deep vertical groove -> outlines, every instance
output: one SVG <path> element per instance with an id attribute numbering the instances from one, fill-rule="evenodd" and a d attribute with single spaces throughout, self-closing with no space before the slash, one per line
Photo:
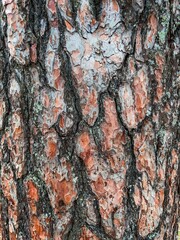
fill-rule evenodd
<path id="1" fill-rule="evenodd" d="M 119 224 L 116 218 L 117 203 L 111 202 L 112 208 L 108 206 L 109 196 L 102 196 L 92 186 L 97 179 L 93 179 L 85 162 L 78 154 L 78 148 L 84 148 L 89 150 L 88 155 L 92 147 L 83 142 L 81 147 L 77 139 L 86 131 L 92 137 L 97 153 L 97 160 L 102 159 L 110 168 L 107 179 L 114 183 L 115 173 L 108 158 L 116 149 L 103 151 L 103 124 L 106 120 L 106 113 L 104 105 L 105 98 L 110 98 L 115 106 L 114 118 L 118 118 L 118 123 L 126 138 L 124 161 L 127 167 L 123 197 L 124 217 L 125 229 L 122 239 L 152 240 L 156 238 L 175 239 L 178 225 L 178 190 L 180 167 L 176 161 L 176 152 L 178 152 L 178 82 L 177 78 L 178 60 L 178 24 L 176 18 L 176 2 L 172 0 L 166 1 L 125 1 L 121 0 L 113 1 L 91 0 L 87 1 L 69 0 L 70 8 L 60 11 L 61 1 L 31 0 L 22 7 L 23 1 L 12 2 L 12 17 L 14 8 L 18 7 L 16 14 L 17 20 L 20 14 L 19 23 L 9 21 L 5 11 L 7 5 L 3 5 L 5 1 L 0 3 L 0 68 L 2 68 L 2 77 L 0 85 L 0 94 L 5 102 L 5 113 L 0 109 L 3 124 L 0 133 L 1 144 L 0 149 L 0 193 L 2 236 L 3 240 L 9 240 L 11 234 L 9 228 L 10 218 L 8 208 L 11 204 L 9 200 L 13 194 L 13 190 L 4 194 L 2 184 L 2 165 L 10 166 L 13 174 L 12 181 L 17 186 L 18 218 L 18 229 L 15 237 L 30 240 L 33 236 L 32 228 L 44 234 L 49 233 L 47 240 L 55 240 L 57 236 L 65 240 L 77 240 L 81 238 L 90 238 L 89 234 L 104 240 L 119 240 L 115 233 L 111 234 Z M 9 89 L 11 85 L 10 76 L 14 73 L 20 88 L 20 96 L 17 100 L 20 107 L 24 135 L 25 165 L 22 177 L 16 178 L 17 169 L 10 157 L 15 134 L 12 130 L 8 139 L 13 111 L 11 94 Z M 136 110 L 136 127 L 130 127 L 126 118 L 129 114 L 128 109 L 123 109 L 123 101 L 132 104 Z M 58 70 L 64 82 L 64 98 L 58 95 L 58 99 L 52 100 L 60 90 L 54 84 L 49 84 L 48 71 L 50 71 L 54 82 L 59 79 Z M 147 73 L 148 86 L 143 85 L 143 77 L 139 77 L 138 87 L 134 86 L 134 78 L 144 67 Z M 139 161 L 136 151 L 136 145 L 137 136 L 141 136 L 145 144 Z M 94 222 L 89 220 L 87 203 L 89 199 L 96 217 Z M 132 93 L 132 99 L 129 99 L 119 91 L 127 84 Z M 112 22 L 100 23 L 106 15 L 106 11 L 112 11 Z M 110 209 L 106 220 L 102 214 L 103 200 Z M 137 35 L 139 28 L 142 47 L 139 58 L 137 54 L 138 42 Z M 141 118 L 144 109 L 134 106 L 144 104 L 147 97 L 148 105 L 145 116 Z M 96 114 L 96 100 L 99 113 L 91 126 L 88 121 L 92 114 Z M 158 215 L 148 217 L 143 213 L 145 207 L 150 214 L 149 208 Z M 28 60 L 23 63 L 24 54 L 26 47 L 30 50 Z M 145 194 L 151 188 L 153 193 L 152 200 L 146 198 Z M 85 29 L 93 27 L 97 20 L 99 26 L 91 33 Z M 22 47 L 15 43 L 14 33 L 19 41 L 23 38 Z M 151 170 L 151 153 L 155 155 L 155 159 L 152 165 L 156 168 Z M 143 174 L 151 181 L 151 174 L 155 175 L 153 181 L 147 184 Z M 38 76 L 32 76 L 32 70 L 36 70 L 40 76 L 38 84 Z M 55 60 L 54 53 L 60 63 L 60 67 L 55 66 Z M 56 119 L 50 127 L 45 124 L 52 119 Z M 25 38 L 21 32 L 21 25 L 25 28 Z M 59 39 L 55 39 L 55 28 L 59 33 Z M 75 63 L 81 53 L 81 49 L 83 53 L 79 63 Z M 59 41 L 58 49 L 53 49 L 55 42 Z M 122 64 L 118 63 L 118 53 L 122 58 Z M 32 226 L 32 215 L 36 220 L 36 225 Z M 91 10 L 92 16 L 88 16 L 86 7 Z M 115 29 L 111 29 L 115 20 L 118 19 Z M 61 203 L 66 211 L 60 214 Z M 31 60 L 32 54 L 37 54 L 37 59 Z M 69 130 L 62 132 L 60 124 Z M 48 52 L 49 41 L 52 45 L 51 52 Z M 153 127 L 150 131 L 145 128 L 148 124 Z M 37 98 L 40 104 L 35 112 Z M 135 197 L 140 198 L 140 204 L 136 203 Z M 75 39 L 73 43 L 67 41 L 71 37 Z M 136 186 L 140 196 L 135 196 Z M 72 181 L 68 179 L 68 174 L 72 175 Z M 78 22 L 84 23 L 83 30 Z M 135 65 L 130 67 L 130 59 Z M 142 228 L 147 220 L 146 229 Z M 94 94 L 90 95 L 90 90 L 94 90 Z M 111 139 L 114 145 L 117 139 Z M 63 163 L 63 158 L 67 160 L 67 164 Z M 154 218 L 158 224 L 154 227 Z M 84 231 L 86 236 L 82 236 L 82 228 Z M 32 82 L 36 82 L 38 86 L 34 86 Z M 54 101 L 54 106 L 50 107 L 52 101 Z M 57 147 L 56 140 L 52 136 L 57 136 Z M 122 154 L 118 151 L 117 158 Z M 8 32 L 11 26 L 12 34 Z M 49 53 L 49 63 L 46 61 Z M 71 194 L 76 195 L 71 200 Z M 153 203 L 159 201 L 159 206 Z M 61 112 L 56 118 L 57 111 Z M 85 58 L 88 59 L 85 66 Z M 145 149 L 149 145 L 151 149 Z M 147 152 L 148 158 L 144 156 Z M 163 176 L 165 170 L 165 181 Z M 26 185 L 29 180 L 30 184 Z"/>

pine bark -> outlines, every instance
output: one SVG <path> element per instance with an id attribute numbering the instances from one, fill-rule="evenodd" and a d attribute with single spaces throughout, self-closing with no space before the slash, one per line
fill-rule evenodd
<path id="1" fill-rule="evenodd" d="M 123 239 L 151 240 L 176 239 L 178 223 L 178 143 L 178 116 L 179 106 L 178 91 L 179 83 L 178 70 L 179 40 L 179 6 L 177 0 L 154 0 L 150 1 L 138 0 L 131 1 L 113 0 L 1 0 L 0 4 L 0 171 L 0 239 L 4 240 L 29 239 L 44 240 Z"/>

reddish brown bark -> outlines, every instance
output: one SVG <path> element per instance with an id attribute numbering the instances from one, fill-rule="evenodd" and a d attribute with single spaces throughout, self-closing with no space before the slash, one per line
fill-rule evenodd
<path id="1" fill-rule="evenodd" d="M 178 145 L 178 112 L 179 108 L 178 87 L 179 82 L 178 71 L 179 38 L 178 19 L 179 10 L 177 1 L 157 0 L 152 1 L 94 0 L 1 0 L 0 5 L 0 173 L 0 240 L 31 239 L 53 240 L 116 239 L 150 239 L 176 239 L 178 222 Z"/>

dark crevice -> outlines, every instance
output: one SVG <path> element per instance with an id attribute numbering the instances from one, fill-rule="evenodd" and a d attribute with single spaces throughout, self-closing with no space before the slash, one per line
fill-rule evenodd
<path id="1" fill-rule="evenodd" d="M 125 130 L 128 137 L 129 142 L 128 145 L 130 156 L 130 158 L 126 175 L 126 188 L 127 192 L 126 207 L 126 228 L 125 233 L 123 239 L 133 239 L 134 237 L 138 238 L 139 237 L 138 233 L 137 224 L 139 213 L 139 209 L 136 207 L 133 196 L 134 192 L 134 186 L 139 183 L 138 182 L 141 177 L 141 175 L 136 168 L 136 157 L 134 153 L 134 130 L 130 131 L 124 123 L 122 118 L 121 115 L 121 105 L 118 99 L 120 99 L 116 95 L 115 101 L 118 118 L 120 124 Z"/>
<path id="2" fill-rule="evenodd" d="M 114 238 L 107 236 L 107 234 L 99 228 L 96 228 L 94 225 L 86 224 L 87 228 L 91 231 L 101 240 L 114 240 Z"/>
<path id="3" fill-rule="evenodd" d="M 5 36 L 4 37 L 0 27 L 0 52 L 2 52 L 2 62 L 3 64 L 1 65 L 2 69 L 2 85 L 5 98 L 5 101 L 6 111 L 3 118 L 3 123 L 2 128 L 0 132 L 0 140 L 5 132 L 5 129 L 8 124 L 8 121 L 11 110 L 11 106 L 10 101 L 8 96 L 9 86 L 8 87 L 9 78 L 11 71 L 9 60 L 9 53 L 6 47 Z M 7 26 L 6 25 L 5 30 L 7 30 Z M 1 43 L 2 45 L 2 50 L 1 47 Z"/>
<path id="4" fill-rule="evenodd" d="M 3 30 L 2 28 L 2 24 L 0 27 L 0 49 L 2 64 L 0 65 L 2 73 L 2 79 L 0 79 L 2 83 L 1 95 L 2 93 L 5 101 L 5 105 L 6 111 L 3 117 L 2 128 L 0 132 L 0 139 L 1 141 L 5 133 L 6 128 L 8 125 L 9 116 L 11 112 L 11 106 L 10 101 L 8 95 L 8 84 L 10 72 L 9 53 L 6 47 L 6 37 L 7 25 L 6 23 Z M 0 223 L 2 230 L 2 239 L 5 240 L 9 240 L 10 238 L 9 225 L 9 216 L 8 209 L 9 203 L 3 192 L 2 187 L 2 174 L 1 167 L 2 169 L 2 164 L 10 164 L 10 151 L 9 151 L 6 138 L 2 147 L 2 140 L 1 143 L 2 155 L 0 163 L 0 207 L 1 223 Z M 2 5 L 0 2 L 0 11 L 2 11 Z M 1 24 L 1 20 L 0 19 L 0 24 Z"/>
<path id="5" fill-rule="evenodd" d="M 36 43 L 37 45 L 37 61 L 36 66 L 40 68 L 40 80 L 43 85 L 47 86 L 46 72 L 45 63 L 45 55 L 47 46 L 49 39 L 50 33 L 50 29 L 47 12 L 46 5 L 46 1 L 44 0 L 30 0 L 30 7 L 29 5 L 30 10 L 29 19 L 28 18 L 29 24 L 29 28 L 32 33 L 31 39 L 32 43 Z M 33 36 L 35 36 L 35 40 L 34 38 Z"/>
<path id="6" fill-rule="evenodd" d="M 102 9 L 102 0 L 90 0 L 91 5 L 92 3 L 92 8 L 94 15 L 96 19 L 96 20 L 100 20 L 99 19 Z"/>
<path id="7" fill-rule="evenodd" d="M 5 197 L 1 189 L 0 190 L 0 196 L 1 212 L 0 211 L 2 222 L 1 221 L 2 226 L 2 230 L 3 230 L 2 234 L 3 240 L 10 240 L 9 233 L 9 225 L 8 210 L 8 201 Z"/>
<path id="8" fill-rule="evenodd" d="M 87 180 L 86 171 L 87 170 L 83 169 L 82 161 L 77 157 L 73 157 L 74 167 L 74 171 L 78 178 L 77 186 L 78 190 L 78 196 L 76 200 L 74 202 L 73 222 L 72 228 L 68 235 L 68 239 L 71 240 L 71 239 L 74 240 L 79 239 L 80 234 L 82 226 L 85 224 L 86 217 L 85 219 L 86 213 L 86 205 L 85 200 L 88 195 L 88 190 L 89 186 L 86 183 Z"/>
<path id="9" fill-rule="evenodd" d="M 175 55 L 177 50 L 176 41 L 178 34 L 177 22 L 173 8 L 174 1 L 163 1 L 160 7 L 158 1 L 144 1 L 144 6 L 140 6 L 142 1 L 129 1 L 118 0 L 122 17 L 122 22 L 127 30 L 131 29 L 133 32 L 131 42 L 132 47 L 126 55 L 123 65 L 114 75 L 113 79 L 109 83 L 107 91 L 100 93 L 98 98 L 99 108 L 99 114 L 94 126 L 88 126 L 83 119 L 78 91 L 75 85 L 75 80 L 72 74 L 72 69 L 69 55 L 65 48 L 65 26 L 64 21 L 57 7 L 60 37 L 60 42 L 58 51 L 59 59 L 62 64 L 60 69 L 65 82 L 65 102 L 67 106 L 66 114 L 72 118 L 74 122 L 73 126 L 66 132 L 61 131 L 58 124 L 62 116 L 60 115 L 57 122 L 52 126 L 56 131 L 61 141 L 58 158 L 65 156 L 71 164 L 77 179 L 77 184 L 78 196 L 74 203 L 69 211 L 73 213 L 73 218 L 63 239 L 70 240 L 78 240 L 81 233 L 81 228 L 85 226 L 101 239 L 105 239 L 109 240 L 114 238 L 107 236 L 101 218 L 98 199 L 92 191 L 85 164 L 82 159 L 75 157 L 76 136 L 82 132 L 85 126 L 93 136 L 97 148 L 98 156 L 104 159 L 108 158 L 102 150 L 99 129 L 100 125 L 104 119 L 104 115 L 103 100 L 105 96 L 109 96 L 115 101 L 119 124 L 123 129 L 127 137 L 126 151 L 129 155 L 128 162 L 128 169 L 126 175 L 126 190 L 127 196 L 124 202 L 126 209 L 126 229 L 123 239 L 152 240 L 159 234 L 162 226 L 167 230 L 163 239 L 168 239 L 176 235 L 178 222 L 173 217 L 177 211 L 178 205 L 175 200 L 179 197 L 177 191 L 178 189 L 179 169 L 176 177 L 173 191 L 175 191 L 174 203 L 172 208 L 169 203 L 170 185 L 170 179 L 172 167 L 172 161 L 171 152 L 173 148 L 178 150 L 178 121 L 173 126 L 174 115 L 177 115 L 178 91 L 177 92 L 176 74 L 178 63 Z M 17 186 L 18 206 L 19 238 L 21 233 L 24 239 L 31 240 L 29 229 L 30 222 L 28 210 L 28 204 L 23 183 L 27 177 L 34 176 L 38 177 L 36 162 L 37 160 L 34 154 L 44 147 L 41 141 L 42 135 L 39 128 L 37 136 L 32 135 L 31 120 L 34 121 L 32 125 L 38 127 L 39 122 L 34 120 L 33 105 L 35 103 L 34 96 L 31 92 L 32 82 L 29 76 L 31 67 L 35 67 L 40 75 L 40 80 L 42 87 L 52 91 L 56 91 L 56 89 L 50 86 L 46 75 L 45 58 L 47 45 L 50 34 L 50 20 L 47 15 L 46 0 L 30 0 L 29 7 L 30 14 L 27 18 L 26 32 L 27 38 L 23 39 L 30 44 L 37 43 L 37 54 L 38 58 L 37 63 L 31 63 L 27 66 L 21 66 L 10 60 L 6 42 L 7 40 L 7 19 L 4 13 L 1 15 L 5 21 L 5 26 L 0 26 L 0 48 L 3 58 L 2 94 L 5 99 L 6 111 L 3 120 L 3 126 L 0 132 L 0 139 L 4 135 L 12 112 L 11 100 L 9 96 L 9 77 L 15 70 L 20 71 L 21 78 L 16 77 L 21 89 L 20 106 L 22 115 L 24 134 L 25 150 L 26 172 L 21 179 L 15 179 Z M 135 184 L 140 186 L 141 179 L 141 175 L 136 168 L 136 157 L 134 153 L 134 138 L 136 133 L 141 132 L 143 127 L 147 121 L 152 122 L 155 135 L 154 146 L 155 146 L 156 166 L 158 166 L 161 152 L 164 145 L 158 133 L 162 130 L 169 130 L 172 134 L 172 141 L 166 145 L 165 155 L 166 167 L 165 184 L 164 188 L 165 192 L 165 196 L 163 206 L 163 210 L 158 227 L 145 237 L 141 237 L 138 232 L 138 228 L 139 208 L 135 205 L 133 196 Z M 118 94 L 118 90 L 126 79 L 128 61 L 130 56 L 134 57 L 135 51 L 137 28 L 141 26 L 142 45 L 143 47 L 141 56 L 143 60 L 136 59 L 137 66 L 148 65 L 147 69 L 149 81 L 150 112 L 146 116 L 138 125 L 136 129 L 129 129 L 123 120 L 122 115 L 121 105 Z M 162 19 L 164 11 L 168 10 L 170 3 L 170 22 L 168 32 L 165 38 L 165 44 L 161 43 L 157 33 L 155 41 L 156 46 L 151 49 L 145 49 L 143 43 L 149 30 L 147 23 L 149 14 L 153 11 L 155 12 L 158 20 L 158 31 L 161 30 Z M 163 73 L 163 83 L 165 95 L 159 103 L 154 103 L 157 86 L 154 71 L 156 67 L 155 60 L 155 56 L 156 52 L 164 53 L 165 59 L 165 69 Z M 55 218 L 48 195 L 45 183 L 37 179 L 40 189 L 40 200 L 38 204 L 38 214 L 45 213 L 49 214 L 52 218 L 50 229 L 52 240 L 53 238 L 53 226 Z M 3 240 L 9 240 L 9 236 L 8 201 L 4 195 L 2 189 L 0 189 L 0 199 L 2 207 L 2 212 Z M 10 150 L 5 139 L 3 147 L 3 159 L 1 164 L 5 164 L 10 165 L 14 173 L 16 172 L 11 160 L 10 159 Z M 87 218 L 87 209 L 86 202 L 89 198 L 92 200 L 95 213 L 97 220 L 95 224 L 89 222 Z M 95 17 L 98 21 L 102 8 L 102 0 L 89 0 Z M 77 11 L 80 5 L 80 1 L 71 0 L 73 24 L 77 30 L 76 20 Z M 30 140 L 31 136 L 37 145 L 33 147 L 33 155 L 30 151 Z M 159 125 L 153 121 L 153 114 L 159 114 Z M 170 103 L 171 110 L 169 116 L 165 109 L 166 103 Z M 43 36 L 40 34 L 43 23 L 45 27 Z M 59 201 L 60 208 L 64 206 L 64 201 Z M 3 11 L 2 3 L 0 3 L 0 11 Z M 22 0 L 17 3 L 21 7 Z M 169 236 L 169 230 L 173 236 Z M 26 10 L 22 9 L 26 14 Z"/>
<path id="10" fill-rule="evenodd" d="M 30 240 L 31 238 L 29 226 L 30 226 L 29 211 L 28 206 L 28 202 L 27 200 L 25 191 L 23 183 L 23 179 L 22 178 L 17 180 L 17 190 L 18 206 L 18 232 L 19 236 L 17 237 L 24 239 Z"/>
<path id="11" fill-rule="evenodd" d="M 74 223 L 68 237 L 69 240 L 75 240 L 79 238 L 81 227 L 86 226 L 93 232 L 101 239 L 105 239 L 109 240 L 110 239 L 105 232 L 103 226 L 102 228 L 102 223 L 101 216 L 99 210 L 99 205 L 96 196 L 92 191 L 88 177 L 86 172 L 86 168 L 84 162 L 81 158 L 77 157 L 75 157 L 74 159 L 73 157 L 74 166 L 74 170 L 78 177 L 78 184 L 77 182 L 78 190 L 78 197 L 74 204 L 74 215 L 73 220 L 74 218 Z M 87 210 L 86 201 L 87 201 L 89 197 L 94 200 L 93 201 L 94 209 L 96 214 L 97 220 L 96 224 L 89 224 L 87 221 Z"/>

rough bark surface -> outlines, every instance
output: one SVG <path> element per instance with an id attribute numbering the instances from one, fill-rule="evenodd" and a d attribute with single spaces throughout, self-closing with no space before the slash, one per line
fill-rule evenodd
<path id="1" fill-rule="evenodd" d="M 149 240 L 176 239 L 178 214 L 178 88 L 180 81 L 178 77 L 179 23 L 179 6 L 177 0 L 133 0 L 0 0 L 0 168 L 0 240 L 40 240 L 71 240 L 128 239 Z"/>

